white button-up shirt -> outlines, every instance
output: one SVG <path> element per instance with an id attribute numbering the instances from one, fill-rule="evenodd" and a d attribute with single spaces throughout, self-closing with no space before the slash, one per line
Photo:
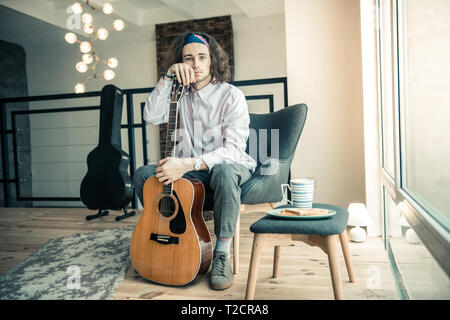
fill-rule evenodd
<path id="1" fill-rule="evenodd" d="M 178 108 L 180 127 L 177 131 L 177 143 L 173 155 L 180 158 L 194 157 L 203 159 L 210 171 L 217 163 L 238 163 L 243 165 L 254 172 L 256 167 L 256 161 L 245 152 L 247 140 L 249 136 L 249 125 L 250 121 L 247 102 L 242 91 L 233 85 L 226 83 L 215 83 L 211 82 L 198 91 L 191 86 L 179 101 Z M 172 80 L 166 80 L 162 77 L 152 92 L 147 98 L 144 110 L 144 120 L 154 125 L 168 122 L 168 118 L 170 102 L 170 96 L 172 85 Z"/>

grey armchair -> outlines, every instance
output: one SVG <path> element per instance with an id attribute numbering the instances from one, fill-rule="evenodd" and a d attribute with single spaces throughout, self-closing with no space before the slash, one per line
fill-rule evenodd
<path id="1" fill-rule="evenodd" d="M 257 167 L 253 176 L 241 188 L 241 204 L 258 204 L 278 202 L 282 200 L 281 184 L 288 183 L 291 164 L 300 137 L 305 123 L 308 109 L 305 104 L 298 104 L 267 114 L 250 114 L 250 136 L 248 140 L 246 152 L 252 156 L 257 162 Z M 239 236 L 240 230 L 238 220 L 233 241 L 233 270 L 236 275 L 238 273 L 239 257 Z M 213 192 L 206 192 L 203 210 L 213 210 Z M 278 140 L 276 136 L 278 133 Z"/>

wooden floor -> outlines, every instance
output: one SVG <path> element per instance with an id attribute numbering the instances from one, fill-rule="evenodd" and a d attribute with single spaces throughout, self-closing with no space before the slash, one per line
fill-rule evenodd
<path id="1" fill-rule="evenodd" d="M 135 225 L 141 215 L 141 210 L 133 217 L 117 222 L 113 219 L 122 212 L 111 211 L 109 216 L 90 221 L 85 220 L 85 216 L 96 212 L 80 208 L 0 208 L 0 273 L 4 273 L 16 264 L 24 260 L 47 241 L 52 238 L 79 233 L 85 233 L 128 225 Z M 293 244 L 282 248 L 279 276 L 275 280 L 272 276 L 273 251 L 270 247 L 262 253 L 255 294 L 255 299 L 282 300 L 334 299 L 327 256 L 317 247 L 311 247 L 301 242 Z M 224 291 L 214 291 L 209 288 L 208 279 L 209 274 L 199 277 L 188 285 L 183 287 L 172 287 L 155 284 L 139 277 L 131 266 L 128 270 L 125 279 L 117 290 L 115 299 L 214 299 L 239 300 L 244 299 L 253 235 L 249 230 L 250 224 L 264 215 L 264 211 L 271 208 L 264 206 L 247 206 L 241 213 L 240 272 L 236 276 L 232 287 Z M 340 271 L 343 281 L 344 295 L 346 299 L 358 300 L 365 299 L 398 299 L 395 283 L 381 238 L 369 238 L 363 243 L 349 243 L 356 279 L 356 283 L 349 283 L 344 261 L 341 252 Z M 213 222 L 208 220 L 207 224 L 212 235 Z"/>

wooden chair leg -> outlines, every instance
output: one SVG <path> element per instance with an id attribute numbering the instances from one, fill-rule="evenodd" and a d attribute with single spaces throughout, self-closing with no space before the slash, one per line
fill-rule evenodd
<path id="1" fill-rule="evenodd" d="M 281 247 L 282 246 L 278 245 L 274 247 L 274 253 L 273 270 L 273 278 L 274 278 L 278 277 L 279 265 L 281 251 Z"/>
<path id="2" fill-rule="evenodd" d="M 354 282 L 355 282 L 354 274 L 351 260 L 351 256 L 349 251 L 347 235 L 347 231 L 345 229 L 339 236 L 340 241 L 346 265 L 347 271 L 349 277 L 349 281 L 353 283 Z"/>
<path id="3" fill-rule="evenodd" d="M 343 287 L 341 277 L 340 277 L 338 256 L 337 235 L 330 235 L 326 236 L 326 240 L 328 257 L 330 270 L 332 281 L 334 296 L 336 300 L 343 300 Z"/>
<path id="4" fill-rule="evenodd" d="M 234 274 L 238 274 L 239 270 L 239 252 L 240 232 L 240 215 L 239 213 L 237 220 L 234 237 L 233 238 L 233 272 Z"/>
<path id="5" fill-rule="evenodd" d="M 247 283 L 245 299 L 248 300 L 254 300 L 254 295 L 258 271 L 259 267 L 259 263 L 264 242 L 265 234 L 254 234 L 249 270 Z"/>

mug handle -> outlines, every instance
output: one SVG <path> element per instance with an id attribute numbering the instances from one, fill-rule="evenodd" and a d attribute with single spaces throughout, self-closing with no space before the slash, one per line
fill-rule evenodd
<path id="1" fill-rule="evenodd" d="M 287 201 L 287 203 L 290 203 L 293 207 L 293 202 L 291 200 L 287 199 L 287 189 L 284 189 L 284 187 L 286 187 L 290 190 L 292 191 L 289 184 L 282 184 L 281 187 L 283 199 L 282 201 Z"/>

